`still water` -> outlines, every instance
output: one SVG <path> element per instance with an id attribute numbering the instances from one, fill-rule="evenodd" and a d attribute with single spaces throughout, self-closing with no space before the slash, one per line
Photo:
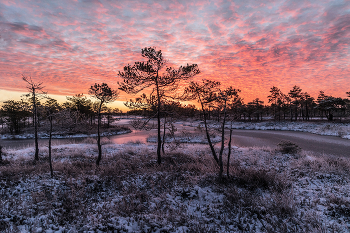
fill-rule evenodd
<path id="1" fill-rule="evenodd" d="M 157 133 L 157 129 L 154 129 L 147 131 L 134 130 L 131 126 L 128 127 L 133 131 L 130 133 L 124 134 L 105 137 L 102 137 L 102 140 L 117 144 L 123 144 L 129 142 L 136 142 L 138 141 L 142 143 L 147 143 L 147 139 L 149 136 Z M 5 148 L 9 148 L 18 149 L 29 147 L 34 147 L 34 139 L 26 139 L 4 140 L 0 139 L 0 145 Z M 52 139 L 52 145 L 75 144 L 86 143 L 88 139 L 85 137 L 80 138 L 74 138 L 56 139 Z M 38 139 L 39 147 L 48 146 L 48 139 Z M 130 119 L 122 119 L 117 122 L 117 125 L 128 126 Z M 176 124 L 176 127 L 183 128 L 182 124 Z M 91 143 L 91 139 L 90 141 L 89 143 Z"/>
<path id="2" fill-rule="evenodd" d="M 102 140 L 107 140 L 111 142 L 111 143 L 122 144 L 133 141 L 134 142 L 139 141 L 143 143 L 147 143 L 147 138 L 150 134 L 150 132 L 148 131 L 134 131 L 132 132 L 127 134 L 117 135 L 106 137 L 102 137 Z M 34 139 L 22 139 L 8 140 L 4 140 L 0 139 L 0 145 L 4 147 L 4 148 L 8 148 L 19 149 L 29 147 L 34 147 Z M 52 139 L 52 145 L 74 144 L 85 143 L 86 143 L 87 139 L 85 138 L 67 138 L 63 139 Z M 39 144 L 39 147 L 48 146 L 48 139 L 40 139 L 38 140 Z"/>

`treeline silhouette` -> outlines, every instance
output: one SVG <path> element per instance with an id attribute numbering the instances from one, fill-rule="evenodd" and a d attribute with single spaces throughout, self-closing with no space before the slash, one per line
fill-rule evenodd
<path id="1" fill-rule="evenodd" d="M 264 104 L 264 102 L 257 98 L 250 102 L 244 103 L 243 99 L 239 97 L 232 103 L 227 106 L 227 113 L 232 116 L 233 120 L 242 121 L 258 121 L 267 120 L 284 121 L 282 120 L 295 121 L 324 120 L 330 121 L 339 120 L 350 116 L 350 102 L 348 98 L 343 98 L 330 96 L 321 91 L 316 98 L 312 97 L 306 92 L 302 92 L 301 88 L 297 86 L 293 87 L 288 94 L 282 93 L 278 87 L 272 87 L 268 96 L 269 101 L 269 105 Z M 80 93 L 74 96 L 66 97 L 67 101 L 60 104 L 54 99 L 49 97 L 45 97 L 44 101 L 36 99 L 38 116 L 38 123 L 40 128 L 47 121 L 50 114 L 54 108 L 62 118 L 69 119 L 66 126 L 71 128 L 80 124 L 84 124 L 93 125 L 97 123 L 98 109 L 98 102 L 94 102 L 89 98 Z M 32 99 L 24 98 L 18 101 L 14 100 L 4 101 L 0 111 L 0 123 L 4 132 L 15 134 L 21 133 L 24 128 L 34 126 Z M 124 103 L 130 110 L 123 114 L 119 108 L 111 108 L 105 105 L 101 107 L 101 112 L 105 128 L 109 127 L 114 117 L 119 116 L 135 115 L 151 117 L 157 112 L 156 103 L 154 96 L 149 97 L 143 93 L 142 96 Z M 203 118 L 203 111 L 198 108 L 193 104 L 184 104 L 179 101 L 168 101 L 162 102 L 162 108 L 167 109 L 165 112 L 161 113 L 161 118 L 172 112 L 184 118 L 190 117 L 196 117 Z M 220 121 L 223 114 L 223 109 L 220 104 L 213 102 L 207 105 L 207 119 Z"/>
<path id="2" fill-rule="evenodd" d="M 258 97 L 246 104 L 242 98 L 237 95 L 235 100 L 228 105 L 226 110 L 233 120 L 240 121 L 261 121 L 265 120 L 282 121 L 308 121 L 313 120 L 340 121 L 350 116 L 350 101 L 348 98 L 334 97 L 330 95 L 326 95 L 324 91 L 320 91 L 317 98 L 311 97 L 307 92 L 303 92 L 299 86 L 294 86 L 286 95 L 277 87 L 273 86 L 270 91 L 267 104 Z M 149 116 L 153 116 L 157 110 L 152 102 L 152 97 L 148 98 L 144 93 L 140 98 L 136 98 L 135 102 L 131 100 L 124 104 L 131 109 L 128 114 L 132 115 Z M 186 117 L 199 117 L 203 120 L 203 111 L 198 108 L 193 104 L 184 105 L 179 102 L 174 101 L 170 102 L 163 103 L 163 107 L 167 109 L 172 109 L 180 115 Z M 224 108 L 220 103 L 214 102 L 210 102 L 207 106 L 207 116 L 208 120 L 215 120 L 220 121 L 223 115 Z M 347 93 L 350 98 L 350 92 Z"/>
<path id="3" fill-rule="evenodd" d="M 94 102 L 90 99 L 82 94 L 78 94 L 74 96 L 67 97 L 67 101 L 61 104 L 55 99 L 49 97 L 45 97 L 44 101 L 36 99 L 37 113 L 37 120 L 39 127 L 45 127 L 47 122 L 49 121 L 49 117 L 54 111 L 58 125 L 55 125 L 72 130 L 79 125 L 92 126 L 97 123 L 97 119 L 99 107 L 99 102 Z M 14 100 L 9 100 L 4 102 L 0 110 L 1 118 L 2 131 L 13 134 L 18 134 L 28 127 L 34 127 L 34 118 L 32 100 L 24 98 L 18 101 Z M 105 105 L 101 107 L 101 113 L 105 119 L 104 124 L 105 127 L 109 127 L 112 120 L 112 116 L 120 116 L 122 111 L 117 108 L 111 108 Z"/>
<path id="4" fill-rule="evenodd" d="M 317 98 L 311 97 L 307 92 L 303 92 L 299 86 L 294 86 L 286 95 L 277 87 L 273 86 L 268 97 L 268 105 L 258 98 L 245 104 L 243 100 L 237 93 L 236 100 L 228 104 L 226 110 L 233 120 L 240 121 L 260 121 L 264 120 L 287 121 L 305 121 L 316 120 L 339 121 L 350 116 L 350 102 L 349 98 L 334 97 L 326 94 L 321 90 Z M 94 102 L 89 98 L 81 93 L 74 96 L 66 97 L 67 101 L 60 104 L 54 98 L 46 97 L 43 99 L 36 98 L 37 118 L 38 126 L 41 127 L 49 120 L 49 116 L 54 111 L 61 125 L 73 129 L 74 127 L 82 124 L 91 126 L 97 123 L 97 119 L 99 107 L 99 102 Z M 20 134 L 24 128 L 34 127 L 33 100 L 29 98 L 23 98 L 19 101 L 13 100 L 4 101 L 0 111 L 0 122 L 3 133 Z M 157 112 L 157 101 L 153 94 L 149 95 L 143 94 L 139 97 L 124 103 L 130 110 L 124 113 L 118 108 L 111 108 L 105 105 L 101 106 L 101 114 L 103 119 L 103 127 L 109 127 L 114 117 L 119 116 L 136 115 L 148 117 L 154 117 Z M 193 104 L 184 104 L 177 100 L 166 100 L 161 103 L 161 108 L 167 110 L 160 113 L 161 119 L 172 113 L 184 119 L 197 117 L 203 119 L 203 111 L 198 108 Z M 223 115 L 223 107 L 221 103 L 212 101 L 206 105 L 206 116 L 208 120 L 213 120 L 220 121 Z M 346 93 L 350 96 L 350 92 Z"/>

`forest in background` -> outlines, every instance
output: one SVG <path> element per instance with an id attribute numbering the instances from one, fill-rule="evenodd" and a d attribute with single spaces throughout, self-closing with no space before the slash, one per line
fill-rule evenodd
<path id="1" fill-rule="evenodd" d="M 321 90 L 317 98 L 311 97 L 307 92 L 303 92 L 299 86 L 295 86 L 286 94 L 282 93 L 279 88 L 273 86 L 268 96 L 269 102 L 265 103 L 258 98 L 250 102 L 246 103 L 237 95 L 234 100 L 227 105 L 227 113 L 233 120 L 240 121 L 261 121 L 265 120 L 286 121 L 308 121 L 315 120 L 338 121 L 345 121 L 350 115 L 350 102 L 348 98 L 344 98 L 328 96 Z M 44 127 L 52 111 L 55 111 L 56 115 L 57 123 L 67 128 L 71 128 L 80 124 L 89 125 L 93 125 L 97 122 L 98 108 L 98 101 L 94 101 L 90 98 L 82 94 L 77 94 L 74 96 L 67 97 L 67 101 L 61 104 L 46 95 L 36 98 L 38 119 L 39 127 Z M 34 123 L 33 116 L 33 100 L 24 95 L 20 101 L 10 100 L 3 102 L 0 111 L 0 121 L 2 133 L 18 134 L 23 132 L 26 127 L 32 127 Z M 139 97 L 124 104 L 131 109 L 124 114 L 119 108 L 111 108 L 106 105 L 102 106 L 101 113 L 104 119 L 104 126 L 109 127 L 112 121 L 117 117 L 124 117 L 130 115 L 136 115 L 148 117 L 153 117 L 157 113 L 155 96 L 143 94 Z M 178 118 L 203 118 L 203 110 L 198 109 L 194 104 L 184 104 L 179 101 L 171 100 L 166 100 L 161 105 L 167 114 L 174 115 Z M 219 100 L 206 103 L 205 109 L 208 119 L 218 120 L 219 121 L 223 114 L 224 106 Z"/>

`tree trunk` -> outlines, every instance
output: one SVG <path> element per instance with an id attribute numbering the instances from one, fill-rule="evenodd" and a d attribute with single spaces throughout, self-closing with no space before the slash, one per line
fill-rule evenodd
<path id="1" fill-rule="evenodd" d="M 35 144 L 35 161 L 38 161 L 39 159 L 39 155 L 38 138 L 38 130 L 37 113 L 36 98 L 35 91 L 33 88 L 33 99 L 34 121 L 34 128 Z"/>
<path id="2" fill-rule="evenodd" d="M 98 148 L 98 157 L 96 161 L 96 165 L 99 166 L 100 161 L 102 157 L 102 151 L 100 137 L 100 132 L 101 116 L 101 109 L 103 102 L 101 101 L 98 112 L 98 124 L 97 128 L 98 134 L 97 142 Z"/>
<path id="3" fill-rule="evenodd" d="M 207 139 L 213 156 L 218 165 L 219 165 L 219 160 L 217 156 L 214 148 L 212 144 L 208 130 L 207 124 L 206 115 L 203 104 L 201 102 L 201 105 L 203 113 L 205 127 Z"/>
<path id="4" fill-rule="evenodd" d="M 161 102 L 159 90 L 158 79 L 158 73 L 157 71 L 156 84 L 157 97 L 158 103 L 157 121 L 158 125 L 157 130 L 158 134 L 157 136 L 158 140 L 157 149 L 157 163 L 160 164 L 161 164 L 161 127 L 160 118 Z"/>
<path id="5" fill-rule="evenodd" d="M 278 121 L 281 121 L 281 109 L 279 105 L 278 108 Z"/>
<path id="6" fill-rule="evenodd" d="M 166 117 L 164 117 L 164 121 L 163 132 L 162 147 L 162 152 L 164 156 L 165 153 L 164 145 L 165 143 L 166 129 Z"/>
<path id="7" fill-rule="evenodd" d="M 53 177 L 53 169 L 52 164 L 51 149 L 52 133 L 52 116 L 49 117 L 50 125 L 49 141 L 49 161 L 51 176 L 52 179 Z"/>
<path id="8" fill-rule="evenodd" d="M 231 122 L 230 133 L 228 145 L 229 151 L 228 151 L 227 166 L 227 178 L 229 178 L 229 165 L 231 153 L 232 148 L 231 150 L 232 135 L 232 120 Z"/>
<path id="9" fill-rule="evenodd" d="M 226 100 L 225 98 L 224 107 L 224 113 L 222 127 L 221 144 L 221 148 L 219 154 L 219 166 L 220 168 L 219 173 L 219 177 L 220 181 L 222 179 L 223 167 L 222 157 L 224 149 L 224 143 L 225 137 L 224 139 L 225 130 L 226 114 Z"/>

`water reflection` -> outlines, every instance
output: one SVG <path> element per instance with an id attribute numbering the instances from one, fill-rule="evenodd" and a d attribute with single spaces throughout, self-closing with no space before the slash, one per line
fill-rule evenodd
<path id="1" fill-rule="evenodd" d="M 127 126 L 133 131 L 130 133 L 124 134 L 105 137 L 102 138 L 109 140 L 106 140 L 116 144 L 124 144 L 129 142 L 133 142 L 148 143 L 147 138 L 152 135 L 157 135 L 157 129 L 147 130 L 149 131 L 143 130 L 136 130 L 129 126 L 129 122 L 134 119 L 120 119 L 116 124 L 122 126 Z M 0 144 L 5 148 L 22 149 L 20 148 L 34 147 L 34 139 L 26 139 L 4 140 L 0 139 Z M 56 139 L 52 139 L 52 145 L 54 146 L 66 144 L 74 144 L 85 143 L 86 137 L 84 138 L 76 138 Z M 180 133 L 183 130 L 190 132 L 192 132 L 193 128 L 189 126 L 183 126 L 182 123 L 176 123 L 175 125 Z M 48 139 L 39 139 L 39 146 L 42 147 L 48 146 Z"/>
<path id="2" fill-rule="evenodd" d="M 4 148 L 8 148 L 19 149 L 30 147 L 34 147 L 34 139 L 22 139 L 8 140 L 4 140 L 0 139 L 0 146 L 1 144 Z M 57 145 L 68 144 L 75 144 L 82 143 L 82 141 L 86 138 L 71 138 L 67 139 L 52 139 L 52 144 L 53 146 Z M 38 139 L 39 147 L 49 146 L 48 145 L 48 139 Z"/>

